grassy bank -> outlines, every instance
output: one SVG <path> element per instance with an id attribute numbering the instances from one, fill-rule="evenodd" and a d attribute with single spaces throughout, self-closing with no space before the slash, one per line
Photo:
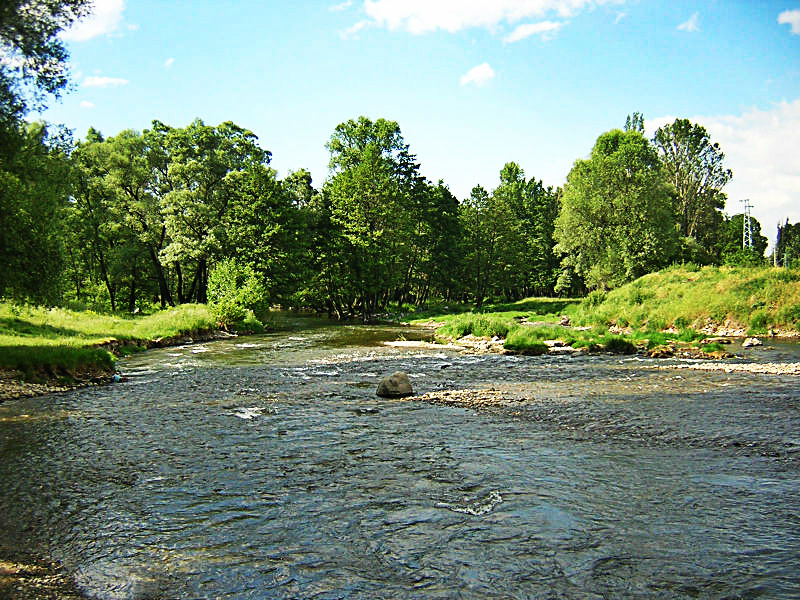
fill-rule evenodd
<path id="1" fill-rule="evenodd" d="M 714 267 L 676 267 L 648 275 L 608 293 L 595 291 L 576 307 L 571 317 L 575 323 L 586 325 L 629 327 L 635 330 L 701 329 L 711 324 L 728 329 L 739 329 L 750 335 L 765 334 L 771 330 L 800 331 L 800 270 L 779 268 Z"/>
<path id="2" fill-rule="evenodd" d="M 87 311 L 77 312 L 58 308 L 46 309 L 0 303 L 0 369 L 14 372 L 29 380 L 62 380 L 77 379 L 113 372 L 114 356 L 109 348 L 127 344 L 121 348 L 135 348 L 138 343 L 145 345 L 158 339 L 178 337 L 216 329 L 216 324 L 208 309 L 202 305 L 186 305 L 144 316 L 103 315 Z"/>
<path id="3" fill-rule="evenodd" d="M 556 339 L 571 347 L 630 353 L 640 349 L 651 349 L 670 344 L 685 344 L 707 353 L 718 352 L 722 348 L 713 344 L 703 344 L 701 340 L 711 332 L 763 335 L 772 332 L 792 333 L 800 330 L 800 270 L 765 268 L 704 267 L 681 266 L 648 275 L 610 292 L 596 291 L 579 300 L 549 299 L 529 299 L 511 304 L 487 306 L 479 313 L 448 309 L 415 321 L 420 324 L 432 320 L 439 324 L 437 334 L 442 338 L 457 339 L 468 335 L 505 338 L 505 349 L 521 353 L 538 354 L 548 351 L 544 340 Z M 562 315 L 568 316 L 573 327 L 556 327 Z"/>

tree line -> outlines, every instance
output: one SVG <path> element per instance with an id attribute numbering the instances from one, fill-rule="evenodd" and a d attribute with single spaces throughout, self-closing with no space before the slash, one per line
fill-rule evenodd
<path id="1" fill-rule="evenodd" d="M 271 156 L 251 131 L 229 121 L 212 127 L 199 119 L 181 128 L 156 121 L 145 131 L 125 130 L 110 138 L 93 129 L 77 144 L 64 129 L 24 121 L 25 114 L 64 87 L 66 53 L 55 34 L 86 11 L 84 0 L 51 0 L 38 11 L 21 11 L 17 0 L 4 9 L 0 40 L 4 53 L 16 60 L 0 64 L 0 297 L 49 304 L 73 303 L 113 311 L 194 302 L 263 307 L 276 304 L 320 310 L 338 318 L 371 317 L 395 306 L 427 304 L 432 299 L 481 305 L 488 300 L 513 300 L 532 295 L 577 295 L 596 288 L 609 289 L 675 262 L 756 264 L 763 261 L 767 241 L 753 219 L 753 248 L 742 248 L 743 215 L 726 216 L 723 188 L 733 174 L 724 165 L 724 154 L 702 126 L 679 118 L 646 139 L 642 114 L 630 114 L 623 128 L 600 134 L 589 156 L 576 161 L 563 188 L 547 187 L 512 161 L 502 167 L 496 188 L 474 187 L 468 198 L 456 199 L 444 182 L 426 180 L 396 121 L 361 117 L 338 124 L 326 145 L 330 155 L 328 177 L 315 189 L 310 172 L 301 168 L 280 179 L 270 165 Z M 787 223 L 780 228 L 775 260 L 787 265 L 798 258 L 798 228 Z"/>
<path id="2" fill-rule="evenodd" d="M 602 133 L 587 159 L 577 160 L 563 188 L 548 187 L 513 162 L 505 164 L 493 191 L 476 185 L 467 199 L 458 200 L 444 183 L 426 180 L 396 121 L 360 117 L 339 124 L 328 142 L 330 172 L 320 189 L 314 189 L 310 172 L 300 169 L 280 179 L 270 165 L 271 155 L 251 132 L 229 121 L 213 127 L 197 120 L 182 128 L 156 121 L 141 133 L 129 129 L 109 138 L 92 128 L 83 140 L 74 144 L 59 131 L 53 136 L 43 124 L 20 124 L 3 157 L 3 295 L 40 302 L 78 301 L 88 305 L 130 311 L 143 304 L 169 305 L 208 301 L 209 276 L 224 261 L 229 272 L 255 275 L 267 303 L 324 311 L 340 319 L 384 313 L 389 305 L 424 304 L 432 298 L 481 304 L 490 298 L 512 300 L 533 295 L 579 294 L 591 289 L 614 287 L 677 261 L 713 264 L 762 260 L 767 241 L 754 220 L 754 250 L 742 249 L 742 215 L 725 217 L 722 187 L 732 174 L 722 166 L 724 156 L 702 126 L 680 119 L 658 130 L 652 140 L 644 138 L 642 117 L 635 112 L 624 128 Z M 794 228 L 784 225 L 778 252 L 791 253 Z"/>

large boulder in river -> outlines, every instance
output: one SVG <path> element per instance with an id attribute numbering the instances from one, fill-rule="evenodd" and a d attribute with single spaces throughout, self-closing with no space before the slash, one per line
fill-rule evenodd
<path id="1" fill-rule="evenodd" d="M 381 397 L 390 398 L 397 398 L 413 395 L 413 390 L 407 374 L 403 372 L 398 371 L 389 376 L 384 377 L 379 384 L 376 394 Z"/>
<path id="2" fill-rule="evenodd" d="M 742 344 L 742 348 L 747 348 L 759 346 L 763 345 L 762 341 L 755 337 L 751 337 L 744 340 Z"/>

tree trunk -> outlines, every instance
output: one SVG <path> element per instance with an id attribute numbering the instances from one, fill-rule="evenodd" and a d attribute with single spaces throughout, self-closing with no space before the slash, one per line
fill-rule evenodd
<path id="1" fill-rule="evenodd" d="M 155 270 L 158 282 L 159 288 L 160 303 L 162 309 L 166 308 L 166 303 L 174 307 L 174 301 L 170 292 L 164 273 L 164 269 L 152 245 L 148 244 L 148 253 Z"/>
<path id="2" fill-rule="evenodd" d="M 183 280 L 182 271 L 181 267 L 179 263 L 175 263 L 177 280 L 178 304 L 185 304 L 185 299 L 183 287 Z"/>
<path id="3" fill-rule="evenodd" d="M 133 314 L 136 308 L 136 293 L 137 271 L 136 267 L 134 266 L 131 272 L 131 279 L 129 295 L 128 302 L 128 312 Z"/>

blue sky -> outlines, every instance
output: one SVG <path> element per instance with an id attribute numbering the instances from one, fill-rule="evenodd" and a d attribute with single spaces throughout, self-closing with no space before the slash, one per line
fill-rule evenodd
<path id="1" fill-rule="evenodd" d="M 460 199 L 476 184 L 493 189 L 503 164 L 513 160 L 546 185 L 562 186 L 574 161 L 587 155 L 600 133 L 621 125 L 632 111 L 644 113 L 649 136 L 658 126 L 682 116 L 705 126 L 722 148 L 735 175 L 726 188 L 729 214 L 741 213 L 741 199 L 749 198 L 767 236 L 773 238 L 777 221 L 800 222 L 800 1 L 718 0 L 697 1 L 613 0 L 229 0 L 95 0 L 95 14 L 64 35 L 71 57 L 74 89 L 40 116 L 68 126 L 81 139 L 91 125 L 109 136 L 128 128 L 142 131 L 155 119 L 180 127 L 198 117 L 213 125 L 228 119 L 255 132 L 263 148 L 270 150 L 280 177 L 297 168 L 309 169 L 318 188 L 328 175 L 326 144 L 337 124 L 360 115 L 396 120 L 428 179 L 443 180 Z"/>

